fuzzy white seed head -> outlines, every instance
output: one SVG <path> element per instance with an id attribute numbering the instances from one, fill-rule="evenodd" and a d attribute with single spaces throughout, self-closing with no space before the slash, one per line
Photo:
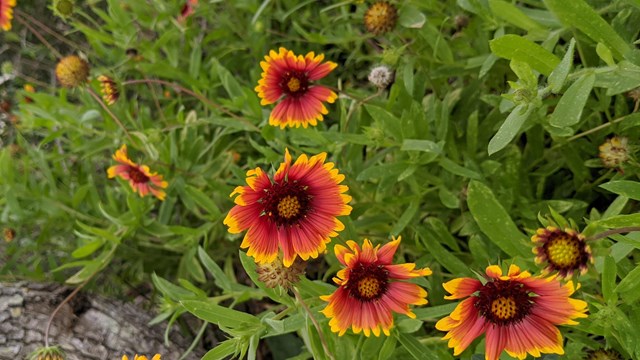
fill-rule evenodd
<path id="1" fill-rule="evenodd" d="M 394 74 L 392 70 L 388 67 L 384 65 L 380 65 L 373 68 L 370 72 L 368 76 L 368 80 L 378 88 L 385 88 L 394 81 Z"/>

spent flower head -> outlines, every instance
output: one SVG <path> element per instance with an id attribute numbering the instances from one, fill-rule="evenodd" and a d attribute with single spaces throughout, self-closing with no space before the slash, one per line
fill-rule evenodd
<path id="1" fill-rule="evenodd" d="M 89 73 L 89 64 L 77 55 L 71 55 L 61 59 L 56 66 L 55 72 L 58 80 L 62 86 L 71 88 L 83 85 L 88 81 Z"/>
<path id="2" fill-rule="evenodd" d="M 299 258 L 297 258 L 291 266 L 287 267 L 283 264 L 282 256 L 279 254 L 273 262 L 258 264 L 256 270 L 259 280 L 264 283 L 267 288 L 275 288 L 277 285 L 287 289 L 300 280 L 300 276 L 304 274 L 307 263 Z"/>
<path id="3" fill-rule="evenodd" d="M 604 166 L 608 168 L 618 168 L 629 159 L 629 150 L 628 139 L 625 137 L 615 136 L 606 140 L 603 144 L 599 146 L 599 156 Z"/>
<path id="4" fill-rule="evenodd" d="M 380 35 L 392 30 L 395 26 L 398 18 L 398 13 L 396 7 L 387 1 L 378 1 L 370 6 L 366 11 L 364 17 L 364 23 L 366 30 L 376 35 Z"/>

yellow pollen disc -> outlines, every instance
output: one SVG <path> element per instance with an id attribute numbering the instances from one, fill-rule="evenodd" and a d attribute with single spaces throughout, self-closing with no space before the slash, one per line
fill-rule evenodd
<path id="1" fill-rule="evenodd" d="M 380 284 L 379 280 L 371 277 L 367 277 L 359 281 L 357 285 L 359 294 L 365 298 L 370 299 L 378 295 L 380 291 Z"/>
<path id="2" fill-rule="evenodd" d="M 299 214 L 300 210 L 300 204 L 297 197 L 293 196 L 286 196 L 285 198 L 281 199 L 277 206 L 278 214 L 282 217 L 288 219 L 293 217 Z"/>
<path id="3" fill-rule="evenodd" d="M 298 91 L 300 88 L 300 81 L 298 78 L 294 77 L 293 77 L 288 81 L 287 86 L 289 90 L 289 91 L 294 92 Z"/>
<path id="4" fill-rule="evenodd" d="M 547 248 L 547 255 L 550 262 L 556 265 L 563 267 L 570 266 L 577 263 L 580 253 L 577 243 L 570 238 L 562 236 L 551 240 Z"/>
<path id="5" fill-rule="evenodd" d="M 517 309 L 515 301 L 511 298 L 500 297 L 492 301 L 491 308 L 491 312 L 497 317 L 504 320 L 510 319 L 516 315 Z"/>

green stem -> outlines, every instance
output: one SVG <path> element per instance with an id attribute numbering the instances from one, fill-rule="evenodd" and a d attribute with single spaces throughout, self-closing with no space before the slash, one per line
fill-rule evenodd
<path id="1" fill-rule="evenodd" d="M 612 229 L 593 235 L 586 240 L 591 241 L 596 240 L 608 237 L 615 234 L 627 233 L 631 232 L 640 231 L 640 227 L 621 227 L 623 228 Z"/>
<path id="2" fill-rule="evenodd" d="M 188 94 L 196 98 L 207 105 L 235 119 L 244 123 L 254 131 L 259 131 L 259 128 L 247 120 L 235 114 L 229 110 L 224 107 L 213 102 L 204 96 L 182 86 L 176 83 L 158 79 L 144 79 L 142 80 L 129 80 L 122 83 L 122 87 L 123 86 L 134 84 L 159 84 L 171 87 L 180 91 Z"/>
<path id="3" fill-rule="evenodd" d="M 313 324 L 317 331 L 325 353 L 330 360 L 336 360 L 330 351 L 322 330 L 319 324 L 308 306 L 304 301 L 299 293 L 294 286 L 291 289 L 294 294 L 297 301 L 301 305 L 308 315 Z"/>
<path id="4" fill-rule="evenodd" d="M 182 360 L 186 358 L 193 350 L 197 344 L 200 340 L 208 324 L 208 322 L 204 321 L 198 333 L 187 350 L 183 353 L 179 360 Z"/>

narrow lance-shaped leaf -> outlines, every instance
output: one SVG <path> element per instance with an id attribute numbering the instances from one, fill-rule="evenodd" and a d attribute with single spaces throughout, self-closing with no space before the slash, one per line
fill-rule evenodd
<path id="1" fill-rule="evenodd" d="M 526 236 L 519 230 L 507 212 L 495 197 L 491 189 L 482 183 L 475 181 L 471 181 L 468 188 L 468 206 L 473 217 L 484 234 L 486 234 L 491 241 L 510 256 L 517 256 L 530 257 L 530 248 L 526 245 L 528 241 Z"/>
<path id="2" fill-rule="evenodd" d="M 583 111 L 594 84 L 595 80 L 595 74 L 591 73 L 580 78 L 570 86 L 560 100 L 553 113 L 550 120 L 550 124 L 557 127 L 565 127 L 573 125 L 579 122 Z"/>
<path id="3" fill-rule="evenodd" d="M 621 59 L 623 55 L 630 51 L 630 47 L 624 39 L 618 35 L 611 25 L 610 25 L 592 8 L 583 0 L 543 0 L 546 5 L 559 19 L 563 24 L 574 27 L 578 29 L 597 42 L 603 43 L 613 50 L 615 58 Z"/>
<path id="4" fill-rule="evenodd" d="M 575 47 L 575 40 L 573 37 L 570 42 L 566 52 L 562 60 L 549 76 L 548 80 L 551 87 L 551 91 L 556 94 L 560 92 L 572 67 Z"/>
<path id="5" fill-rule="evenodd" d="M 493 154 L 507 146 L 516 136 L 525 122 L 533 111 L 534 106 L 522 104 L 517 106 L 512 111 L 491 140 L 488 145 L 488 151 L 489 155 Z"/>

